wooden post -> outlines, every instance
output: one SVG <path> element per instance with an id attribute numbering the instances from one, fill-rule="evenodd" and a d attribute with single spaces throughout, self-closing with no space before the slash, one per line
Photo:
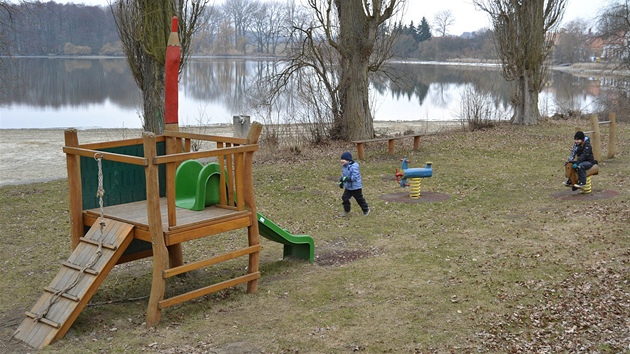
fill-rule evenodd
<path id="1" fill-rule="evenodd" d="M 358 160 L 363 160 L 364 156 L 364 143 L 357 143 L 357 150 Z"/>
<path id="2" fill-rule="evenodd" d="M 609 144 L 608 148 L 607 157 L 609 159 L 614 157 L 616 153 L 616 114 L 614 113 L 610 113 L 609 116 Z"/>
<path id="3" fill-rule="evenodd" d="M 394 153 L 394 145 L 395 141 L 394 139 L 390 139 L 388 142 L 388 153 L 391 155 L 395 154 Z"/>
<path id="4" fill-rule="evenodd" d="M 413 139 L 413 149 L 414 151 L 418 151 L 419 150 L 420 140 L 420 136 L 414 136 Z"/>
<path id="5" fill-rule="evenodd" d="M 250 116 L 241 115 L 239 116 L 233 116 L 233 136 L 236 137 L 242 138 L 247 136 L 251 125 L 250 120 Z"/>
<path id="6" fill-rule="evenodd" d="M 591 143 L 593 150 L 593 154 L 596 161 L 601 161 L 602 156 L 601 147 L 601 138 L 598 117 L 595 113 L 590 116 L 590 121 L 593 134 Z"/>
<path id="7" fill-rule="evenodd" d="M 143 132 L 144 156 L 148 163 L 145 168 L 146 182 L 147 211 L 149 231 L 152 240 L 153 258 L 153 274 L 151 292 L 147 309 L 146 322 L 148 327 L 154 327 L 160 322 L 161 314 L 159 303 L 164 297 L 166 282 L 162 272 L 167 269 L 169 258 L 167 249 L 165 244 L 161 216 L 159 186 L 159 176 L 158 165 L 154 164 L 154 157 L 157 155 L 156 150 L 156 142 L 155 135 L 150 132 Z"/>
<path id="8" fill-rule="evenodd" d="M 258 223 L 254 192 L 253 175 L 253 160 L 254 152 L 247 152 L 243 162 L 243 185 L 245 190 L 244 197 L 245 206 L 251 213 L 251 224 L 248 228 L 248 243 L 250 247 L 260 244 Z M 247 138 L 247 144 L 257 144 L 263 126 L 259 122 L 254 122 L 251 126 Z M 248 274 L 257 273 L 259 270 L 259 252 L 254 252 L 249 255 L 248 270 Z M 257 291 L 258 279 L 253 279 L 247 283 L 247 293 L 253 293 Z"/>
<path id="9" fill-rule="evenodd" d="M 167 213 L 169 227 L 177 225 L 176 212 L 176 191 L 175 174 L 178 163 L 166 163 L 166 181 Z M 183 264 L 183 252 L 181 242 L 167 247 L 169 255 L 169 264 L 171 268 L 179 266 Z M 168 137 L 165 142 L 166 146 L 166 154 L 173 154 L 181 152 L 181 143 L 178 144 L 178 139 L 170 137 Z M 168 129 L 174 128 L 173 126 Z"/>
<path id="10" fill-rule="evenodd" d="M 78 246 L 80 238 L 84 236 L 84 227 L 82 211 L 83 206 L 82 201 L 82 189 L 80 165 L 80 155 L 66 154 L 66 158 L 68 179 L 69 207 L 69 212 L 71 235 L 71 247 L 73 251 Z M 77 129 L 68 129 L 64 131 L 65 146 L 72 147 L 79 147 Z"/>

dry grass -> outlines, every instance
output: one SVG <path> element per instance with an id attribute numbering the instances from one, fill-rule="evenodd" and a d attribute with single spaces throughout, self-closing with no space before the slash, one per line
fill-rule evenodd
<path id="1" fill-rule="evenodd" d="M 361 162 L 366 197 L 373 211 L 367 218 L 361 216 L 355 204 L 349 218 L 339 218 L 341 193 L 336 184 L 340 171 L 338 155 L 352 145 L 335 145 L 277 152 L 259 152 L 254 173 L 258 211 L 292 233 L 313 235 L 316 246 L 316 263 L 281 259 L 282 247 L 264 239 L 261 257 L 262 276 L 257 294 L 247 294 L 239 287 L 167 309 L 158 328 L 148 330 L 143 324 L 150 283 L 150 259 L 116 267 L 64 338 L 41 352 L 85 353 L 90 352 L 226 353 L 457 352 L 587 352 L 616 353 L 628 351 L 630 343 L 630 234 L 630 126 L 620 125 L 616 158 L 602 162 L 600 175 L 594 177 L 594 192 L 613 191 L 619 194 L 610 199 L 590 200 L 577 196 L 569 201 L 553 198 L 553 193 L 564 192 L 562 164 L 570 148 L 574 125 L 587 126 L 588 122 L 549 122 L 533 127 L 499 126 L 487 131 L 441 133 L 424 138 L 419 152 L 411 152 L 411 141 L 397 145 L 397 156 L 387 156 L 385 145 L 372 144 L 366 148 L 366 160 Z M 31 351 L 9 337 L 69 254 L 65 181 L 46 183 L 0 188 L 0 228 L 2 269 L 0 312 L 3 322 L 0 349 L 9 352 Z M 412 168 L 433 161 L 434 177 L 423 181 L 423 190 L 450 195 L 448 201 L 413 204 L 385 202 L 379 196 L 402 191 L 392 178 L 402 156 L 410 158 Z M 174 292 L 242 272 L 243 263 L 230 263 L 193 274 L 170 285 Z M 246 239 L 244 233 L 232 233 L 184 245 L 186 259 L 193 259 Z"/>

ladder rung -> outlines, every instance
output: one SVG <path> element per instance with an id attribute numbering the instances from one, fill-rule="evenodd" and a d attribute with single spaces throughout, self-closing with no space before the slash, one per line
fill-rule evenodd
<path id="1" fill-rule="evenodd" d="M 82 268 L 84 267 L 65 261 L 67 262 L 63 262 L 62 265 L 67 267 L 78 271 L 82 271 L 83 270 L 83 272 L 96 276 L 100 273 L 99 272 L 93 269 L 89 268 L 84 269 Z"/>
<path id="2" fill-rule="evenodd" d="M 55 328 L 59 328 L 61 327 L 59 323 L 49 320 L 44 317 L 37 319 L 38 316 L 35 314 L 30 312 L 30 311 L 26 311 L 26 316 L 33 319 L 37 321 L 45 324 Z"/>
<path id="3" fill-rule="evenodd" d="M 97 246 L 99 246 L 100 242 L 83 237 L 81 237 L 80 240 L 81 241 Z M 104 248 L 111 250 L 116 250 L 117 248 L 117 246 L 103 243 L 102 246 Z"/>
<path id="4" fill-rule="evenodd" d="M 64 292 L 59 295 L 60 296 L 67 299 L 75 302 L 79 302 L 80 299 L 76 296 L 72 295 L 69 294 Z M 59 290 L 49 287 L 45 287 L 44 290 L 52 294 L 56 294 Z"/>

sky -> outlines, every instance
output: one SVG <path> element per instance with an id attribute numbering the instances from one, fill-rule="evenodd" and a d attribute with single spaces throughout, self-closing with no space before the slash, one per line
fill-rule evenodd
<path id="1" fill-rule="evenodd" d="M 412 20 L 416 26 L 424 16 L 431 25 L 436 14 L 446 10 L 451 10 L 455 21 L 448 31 L 450 35 L 460 35 L 464 32 L 471 32 L 486 27 L 491 27 L 487 14 L 474 8 L 473 0 L 407 0 L 408 6 L 406 15 L 403 19 L 403 23 L 407 24 Z M 563 22 L 564 23 L 580 18 L 584 19 L 588 22 L 592 22 L 600 10 L 609 4 L 612 0 L 568 0 Z M 59 3 L 73 3 L 91 5 L 107 5 L 109 0 L 54 0 Z M 222 3 L 222 0 L 215 0 L 216 5 Z"/>

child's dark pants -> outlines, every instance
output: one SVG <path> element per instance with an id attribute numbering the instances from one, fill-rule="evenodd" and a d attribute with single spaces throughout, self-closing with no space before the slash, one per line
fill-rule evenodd
<path id="1" fill-rule="evenodd" d="M 369 208 L 367 203 L 362 193 L 362 189 L 351 190 L 345 189 L 342 198 L 342 204 L 345 212 L 350 212 L 351 208 L 350 200 L 353 196 L 361 208 L 363 212 L 366 212 Z"/>

